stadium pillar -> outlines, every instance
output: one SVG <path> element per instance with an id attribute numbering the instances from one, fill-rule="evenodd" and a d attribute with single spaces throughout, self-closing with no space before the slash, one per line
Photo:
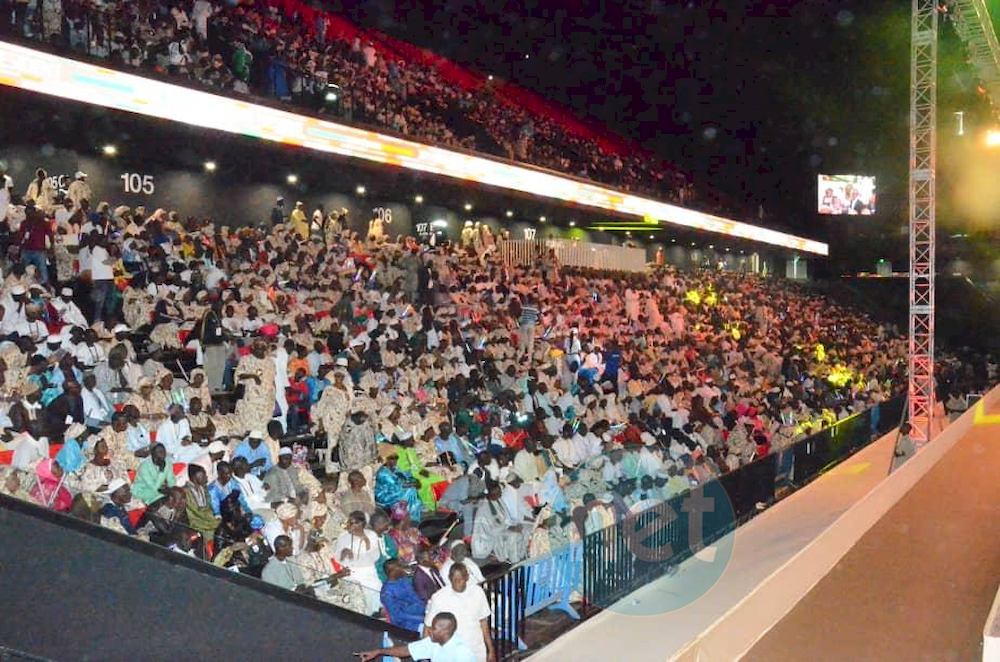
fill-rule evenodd
<path id="1" fill-rule="evenodd" d="M 936 0 L 912 0 L 911 50 L 910 133 L 909 190 L 910 267 L 909 280 L 908 419 L 912 426 L 912 438 L 918 443 L 929 442 L 935 404 L 934 381 L 935 231 L 936 119 L 936 85 L 937 71 L 938 9 Z"/>

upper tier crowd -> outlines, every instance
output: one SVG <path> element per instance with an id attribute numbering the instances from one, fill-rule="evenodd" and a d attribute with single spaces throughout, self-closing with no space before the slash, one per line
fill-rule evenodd
<path id="1" fill-rule="evenodd" d="M 687 273 L 656 265 L 644 274 L 588 273 L 563 267 L 549 254 L 530 267 L 506 266 L 497 256 L 502 233 L 468 226 L 452 244 L 423 246 L 377 218 L 359 224 L 342 212 L 309 214 L 300 202 L 286 218 L 277 205 L 264 229 L 219 227 L 168 211 L 96 203 L 84 172 L 63 192 L 42 170 L 23 190 L 0 170 L 0 245 L 3 273 L 0 300 L 0 491 L 215 563 L 419 631 L 447 611 L 457 619 L 457 636 L 479 661 L 492 655 L 480 563 L 513 563 L 548 552 L 769 453 L 896 393 L 904 381 L 906 343 L 896 333 L 849 309 L 783 281 L 715 271 Z M 975 376 L 959 366 L 949 378 L 957 390 Z"/>
<path id="2" fill-rule="evenodd" d="M 112 2 L 104 0 L 28 0 L 2 3 L 15 9 L 0 17 L 0 29 L 113 61 L 117 66 L 142 69 L 179 77 L 213 88 L 277 99 L 385 129 L 433 144 L 481 151 L 583 177 L 634 192 L 685 204 L 695 203 L 695 189 L 683 174 L 646 155 L 608 154 L 594 141 L 573 135 L 556 122 L 512 103 L 489 84 L 467 90 L 444 79 L 434 67 L 402 58 L 357 36 L 347 41 L 330 34 L 320 12 L 314 21 L 303 21 L 291 4 L 265 0 L 212 1 L 206 0 L 145 0 Z"/>

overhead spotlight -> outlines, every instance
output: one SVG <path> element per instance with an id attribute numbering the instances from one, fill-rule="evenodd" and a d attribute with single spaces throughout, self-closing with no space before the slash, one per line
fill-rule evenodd
<path id="1" fill-rule="evenodd" d="M 714 249 L 714 244 L 711 244 L 707 247 L 710 249 Z"/>
<path id="2" fill-rule="evenodd" d="M 488 81 L 493 81 L 494 77 L 493 75 L 488 75 Z"/>
<path id="3" fill-rule="evenodd" d="M 514 213 L 512 210 L 507 210 L 506 213 L 506 217 L 510 218 L 513 217 Z"/>
<path id="4" fill-rule="evenodd" d="M 728 247 L 726 247 L 725 250 L 726 252 L 730 252 L 732 250 Z"/>
<path id="5" fill-rule="evenodd" d="M 524 55 L 524 59 L 526 60 L 530 59 L 530 55 L 526 53 Z"/>
<path id="6" fill-rule="evenodd" d="M 539 217 L 539 221 L 542 222 L 546 222 L 547 218 L 544 215 Z"/>
<path id="7" fill-rule="evenodd" d="M 418 194 L 414 198 L 414 202 L 417 204 L 421 204 L 425 201 L 424 200 L 423 196 Z"/>
<path id="8" fill-rule="evenodd" d="M 631 231 L 626 231 L 626 233 L 625 233 L 627 237 L 631 237 L 632 235 Z"/>
<path id="9" fill-rule="evenodd" d="M 294 174 L 291 174 L 287 175 L 286 180 L 288 184 L 293 185 L 297 184 L 299 180 L 298 176 Z"/>
<path id="10" fill-rule="evenodd" d="M 115 156 L 118 152 L 117 147 L 112 144 L 105 144 L 102 149 L 103 154 L 107 156 Z"/>
<path id="11" fill-rule="evenodd" d="M 985 139 L 985 143 L 987 147 L 1000 147 L 1000 129 L 992 129 L 987 131 Z"/>
<path id="12" fill-rule="evenodd" d="M 676 243 L 676 238 L 671 238 L 671 243 Z"/>
<path id="13" fill-rule="evenodd" d="M 570 221 L 569 226 L 571 227 L 575 227 L 576 223 L 575 221 Z"/>
<path id="14" fill-rule="evenodd" d="M 470 211 L 473 209 L 473 205 L 470 203 L 465 203 L 464 206 L 464 210 L 466 211 Z"/>
<path id="15" fill-rule="evenodd" d="M 358 185 L 356 188 L 356 194 L 359 195 L 365 195 L 366 191 L 366 187 L 362 185 Z"/>
<path id="16" fill-rule="evenodd" d="M 212 161 L 207 161 L 203 164 L 205 172 L 215 172 L 217 168 L 216 162 Z"/>
<path id="17" fill-rule="evenodd" d="M 691 247 L 695 247 L 695 242 L 691 242 Z"/>

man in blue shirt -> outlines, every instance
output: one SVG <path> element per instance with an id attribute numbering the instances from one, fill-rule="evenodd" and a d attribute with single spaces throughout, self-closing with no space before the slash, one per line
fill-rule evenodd
<path id="1" fill-rule="evenodd" d="M 449 612 L 442 612 L 434 617 L 427 637 L 409 644 L 356 653 L 362 662 L 368 662 L 380 656 L 409 657 L 415 660 L 429 660 L 433 662 L 476 662 L 476 657 L 466 643 L 455 634 L 457 623 L 454 615 Z"/>
<path id="2" fill-rule="evenodd" d="M 100 515 L 106 518 L 115 519 L 119 522 L 126 533 L 130 535 L 137 535 L 137 530 L 132 524 L 125 506 L 130 502 L 132 497 L 129 485 L 124 479 L 116 478 L 109 483 L 107 490 L 110 501 L 101 508 Z"/>
<path id="3" fill-rule="evenodd" d="M 406 629 L 421 633 L 426 606 L 426 601 L 416 593 L 411 577 L 398 559 L 389 559 L 384 564 L 387 580 L 382 586 L 380 594 L 382 604 L 387 610 L 390 622 Z"/>
<path id="4" fill-rule="evenodd" d="M 326 375 L 330 370 L 327 368 L 321 368 L 317 376 L 310 375 L 305 379 L 309 392 L 310 406 L 315 405 L 319 400 L 324 389 L 330 385 L 330 381 L 326 380 Z"/>
<path id="5" fill-rule="evenodd" d="M 216 517 L 221 516 L 221 502 L 234 491 L 238 491 L 240 495 L 240 504 L 245 514 L 252 515 L 252 511 L 237 481 L 233 479 L 230 464 L 221 460 L 217 465 L 217 479 L 208 485 L 207 489 L 212 510 Z"/>
<path id="6" fill-rule="evenodd" d="M 245 458 L 250 466 L 251 472 L 259 478 L 263 478 L 264 474 L 271 469 L 273 465 L 273 461 L 267 447 L 263 442 L 263 434 L 258 431 L 252 431 L 247 439 L 242 442 L 235 450 L 233 457 L 241 457 Z"/>

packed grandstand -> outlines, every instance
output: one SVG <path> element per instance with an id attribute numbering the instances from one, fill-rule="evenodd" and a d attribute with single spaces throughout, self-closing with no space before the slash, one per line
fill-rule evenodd
<path id="1" fill-rule="evenodd" d="M 232 229 L 170 209 L 127 206 L 94 198 L 85 172 L 61 193 L 41 169 L 29 183 L 4 177 L 0 200 L 3 285 L 0 294 L 0 492 L 420 633 L 443 611 L 456 612 L 458 633 L 478 660 L 494 655 L 481 585 L 489 574 L 554 553 L 628 517 L 737 470 L 904 392 L 907 342 L 898 329 L 796 283 L 713 268 L 685 272 L 655 260 L 643 274 L 569 268 L 544 249 L 529 267 L 504 261 L 500 228 L 469 226 L 454 240 L 431 244 L 396 234 L 384 218 L 351 219 L 344 213 L 275 206 L 267 223 Z M 396 60 L 331 16 L 296 2 L 66 2 L 18 3 L 11 30 L 114 62 L 232 91 L 272 97 L 327 111 L 329 89 L 351 90 L 335 106 L 341 115 L 433 143 L 485 151 L 687 204 L 694 194 L 684 177 L 643 157 L 605 153 L 602 143 L 507 101 L 488 85 L 462 87 L 421 62 Z M 938 392 L 952 413 L 996 378 L 996 367 L 943 359 Z"/>
<path id="2" fill-rule="evenodd" d="M 683 173 L 625 143 L 622 138 L 570 121 L 543 103 L 529 108 L 515 101 L 525 94 L 509 95 L 489 78 L 479 76 L 375 32 L 361 30 L 340 17 L 299 0 L 259 0 L 236 2 L 91 2 L 87 0 L 64 0 L 24 5 L 14 28 L 19 36 L 149 73 L 220 90 L 279 100 L 315 112 L 333 113 L 341 118 L 438 145 L 480 151 L 610 184 L 615 187 L 685 204 L 697 203 L 694 187 Z"/>

